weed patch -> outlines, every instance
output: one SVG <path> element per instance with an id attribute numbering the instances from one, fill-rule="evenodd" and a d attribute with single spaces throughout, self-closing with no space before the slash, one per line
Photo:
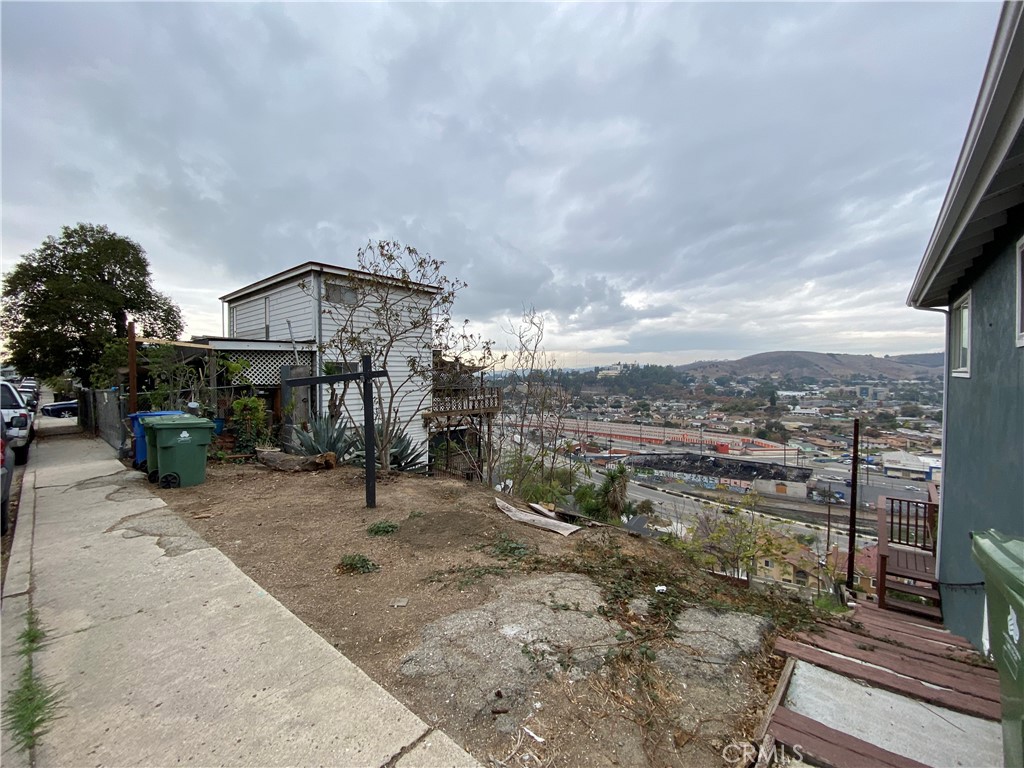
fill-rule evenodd
<path id="1" fill-rule="evenodd" d="M 528 544 L 513 539 L 505 534 L 499 534 L 498 540 L 490 547 L 492 554 L 499 558 L 519 560 L 529 555 L 533 554 L 534 550 Z"/>
<path id="2" fill-rule="evenodd" d="M 375 522 L 366 529 L 368 534 L 375 537 L 386 536 L 391 534 L 398 530 L 399 525 L 392 521 L 386 519 Z"/>
<path id="3" fill-rule="evenodd" d="M 45 634 L 34 611 L 30 609 L 27 615 L 27 627 L 19 636 L 18 654 L 25 657 L 24 666 L 18 676 L 17 686 L 9 693 L 5 711 L 3 715 L 3 725 L 9 732 L 16 749 L 23 752 L 32 749 L 47 731 L 58 710 L 62 694 L 58 688 L 42 680 L 34 671 L 32 656 L 41 647 Z"/>
<path id="4" fill-rule="evenodd" d="M 350 554 L 342 557 L 336 568 L 339 572 L 351 574 L 364 574 L 373 572 L 379 570 L 379 565 L 361 554 Z"/>
<path id="5" fill-rule="evenodd" d="M 460 566 L 436 572 L 429 578 L 429 583 L 439 583 L 443 587 L 451 583 L 462 589 L 478 583 L 488 576 L 506 576 L 509 571 L 508 567 L 497 565 L 482 565 L 480 566 Z"/>

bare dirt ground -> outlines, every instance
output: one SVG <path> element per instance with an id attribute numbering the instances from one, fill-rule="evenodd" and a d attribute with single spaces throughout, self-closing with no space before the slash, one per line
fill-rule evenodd
<path id="1" fill-rule="evenodd" d="M 606 527 L 585 529 L 567 537 L 514 522 L 498 511 L 488 488 L 453 480 L 394 474 L 378 481 L 376 510 L 365 509 L 363 474 L 350 467 L 307 473 L 280 473 L 258 465 L 209 465 L 205 484 L 185 489 L 157 490 L 169 507 L 313 629 L 431 725 L 441 728 L 486 765 L 720 766 L 725 745 L 753 737 L 779 672 L 766 651 L 775 628 L 805 622 L 805 610 L 779 599 L 752 594 L 699 572 L 671 548 Z M 338 563 L 361 555 L 378 568 L 368 573 L 345 571 Z M 371 535 L 367 529 L 385 520 L 398 526 L 387 535 Z"/>

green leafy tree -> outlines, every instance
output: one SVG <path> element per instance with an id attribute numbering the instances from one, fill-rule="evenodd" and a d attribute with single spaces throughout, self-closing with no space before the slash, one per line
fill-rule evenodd
<path id="1" fill-rule="evenodd" d="M 614 523 L 618 523 L 623 515 L 627 515 L 634 511 L 632 503 L 628 499 L 629 471 L 624 465 L 617 465 L 606 473 L 604 480 L 598 488 L 588 484 L 580 484 L 574 493 L 574 499 L 581 512 L 599 520 Z"/>
<path id="2" fill-rule="evenodd" d="M 758 559 L 766 557 L 778 557 L 787 551 L 784 541 L 770 524 L 755 515 L 755 510 L 760 500 L 756 493 L 747 494 L 735 505 L 727 507 L 705 503 L 695 517 L 689 540 L 681 548 L 688 550 L 703 566 L 734 576 L 748 575 Z"/>
<path id="3" fill-rule="evenodd" d="M 153 287 L 147 257 L 142 247 L 131 239 L 111 232 L 107 227 L 81 223 L 73 227 L 64 226 L 59 237 L 47 237 L 39 247 L 24 256 L 4 279 L 0 328 L 6 334 L 8 360 L 21 371 L 45 378 L 71 372 L 87 386 L 91 385 L 92 369 L 110 341 L 126 337 L 129 320 L 139 322 L 141 333 L 175 340 L 183 329 L 180 311 L 175 303 Z"/>

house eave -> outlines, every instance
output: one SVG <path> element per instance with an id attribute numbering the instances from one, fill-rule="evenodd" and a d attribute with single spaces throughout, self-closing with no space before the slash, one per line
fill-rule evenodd
<path id="1" fill-rule="evenodd" d="M 219 297 L 220 302 L 230 302 L 256 294 L 279 285 L 283 285 L 305 275 L 321 274 L 344 278 L 378 278 L 379 276 L 360 270 L 356 270 L 320 262 L 309 261 L 267 277 Z M 406 285 L 426 293 L 436 293 L 440 291 L 438 287 L 407 280 Z"/>
<path id="2" fill-rule="evenodd" d="M 1024 117 L 1024 3 L 1010 1 L 1003 4 L 986 70 L 965 139 L 936 223 L 908 296 L 907 304 L 915 309 L 948 306 L 950 290 L 981 254 L 984 243 L 993 238 L 995 229 L 1005 222 L 1005 211 L 1024 202 Z"/>
<path id="3" fill-rule="evenodd" d="M 296 350 L 303 352 L 315 351 L 316 346 L 314 340 L 272 340 L 219 337 L 193 337 L 193 343 L 206 345 L 211 350 L 223 352 L 255 351 L 274 352 L 292 352 Z"/>

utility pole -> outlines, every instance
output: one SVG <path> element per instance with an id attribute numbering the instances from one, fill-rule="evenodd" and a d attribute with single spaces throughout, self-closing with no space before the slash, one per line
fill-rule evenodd
<path id="1" fill-rule="evenodd" d="M 848 545 L 848 552 L 846 585 L 848 590 L 853 591 L 854 573 L 854 563 L 856 548 L 856 527 L 858 474 L 859 456 L 859 418 L 855 418 L 853 426 L 853 439 L 851 483 L 850 515 Z"/>
<path id="2" fill-rule="evenodd" d="M 128 336 L 127 340 L 128 348 L 128 413 L 137 413 L 138 407 L 137 374 L 137 351 L 135 322 L 131 320 L 128 324 Z"/>

